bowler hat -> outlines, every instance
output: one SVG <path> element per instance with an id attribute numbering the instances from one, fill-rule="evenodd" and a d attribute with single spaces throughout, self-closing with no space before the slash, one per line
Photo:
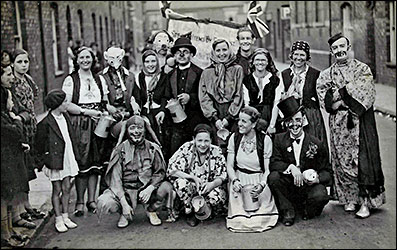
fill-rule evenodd
<path id="1" fill-rule="evenodd" d="M 193 46 L 189 38 L 185 37 L 180 37 L 175 41 L 174 45 L 171 49 L 171 53 L 174 54 L 175 54 L 178 49 L 182 47 L 184 47 L 188 48 L 193 55 L 193 57 L 196 53 L 196 47 Z"/>
<path id="2" fill-rule="evenodd" d="M 281 112 L 283 113 L 284 117 L 282 120 L 284 121 L 292 117 L 297 113 L 302 110 L 303 106 L 300 105 L 296 99 L 292 96 L 289 97 L 279 102 L 279 104 L 277 105 Z"/>

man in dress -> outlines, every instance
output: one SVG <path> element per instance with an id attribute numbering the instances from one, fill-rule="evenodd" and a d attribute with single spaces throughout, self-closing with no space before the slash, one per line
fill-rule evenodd
<path id="1" fill-rule="evenodd" d="M 145 126 L 145 120 L 136 114 L 127 120 L 128 139 L 115 148 L 112 153 L 108 168 L 105 175 L 105 180 L 109 187 L 102 195 L 98 197 L 98 208 L 100 219 L 104 213 L 113 212 L 122 212 L 117 227 L 122 228 L 127 227 L 132 220 L 136 210 L 138 201 L 144 204 L 149 221 L 153 225 L 160 225 L 161 221 L 158 217 L 156 211 L 165 203 L 170 212 L 172 206 L 173 196 L 172 185 L 168 182 L 164 181 L 166 165 L 159 146 L 145 139 L 144 140 Z"/>
<path id="2" fill-rule="evenodd" d="M 330 185 L 331 177 L 331 172 L 328 161 L 327 152 L 322 142 L 312 135 L 304 132 L 303 127 L 305 120 L 305 116 L 304 111 L 295 98 L 292 96 L 281 101 L 278 106 L 284 117 L 284 122 L 289 131 L 281 133 L 275 135 L 273 146 L 273 153 L 270 159 L 270 174 L 268 177 L 268 184 L 273 194 L 284 225 L 291 226 L 294 222 L 297 209 L 302 208 L 302 219 L 306 220 L 320 215 L 324 207 L 329 202 L 326 186 Z M 305 174 L 312 172 L 309 176 Z"/>
<path id="3" fill-rule="evenodd" d="M 373 108 L 376 94 L 374 80 L 369 66 L 355 59 L 349 58 L 348 52 L 352 48 L 348 38 L 339 33 L 329 38 L 328 43 L 332 54 L 335 58 L 335 62 L 328 68 L 322 71 L 317 81 L 317 91 L 321 104 L 330 114 L 329 120 L 330 132 L 331 160 L 334 173 L 334 195 L 344 207 L 345 211 L 353 213 L 356 209 L 356 205 L 362 205 L 356 215 L 360 218 L 367 218 L 370 214 L 370 208 L 377 208 L 385 203 L 384 177 L 382 172 L 379 147 L 379 142 Z"/>

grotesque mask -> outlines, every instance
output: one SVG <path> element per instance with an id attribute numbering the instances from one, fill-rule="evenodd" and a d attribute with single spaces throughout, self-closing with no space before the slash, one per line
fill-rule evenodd
<path id="1" fill-rule="evenodd" d="M 108 50 L 104 52 L 104 59 L 107 61 L 108 65 L 116 69 L 117 69 L 121 66 L 125 53 L 125 52 L 123 49 L 115 47 L 110 47 L 112 48 L 108 48 Z"/>

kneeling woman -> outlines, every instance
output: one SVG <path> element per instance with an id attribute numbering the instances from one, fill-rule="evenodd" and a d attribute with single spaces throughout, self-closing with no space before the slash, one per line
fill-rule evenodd
<path id="1" fill-rule="evenodd" d="M 170 159 L 167 174 L 177 193 L 184 206 L 187 217 L 187 223 L 191 226 L 196 226 L 200 219 L 205 219 L 210 214 L 202 215 L 200 214 L 202 211 L 196 209 L 193 211 L 192 199 L 196 196 L 203 196 L 206 203 L 203 207 L 209 206 L 212 212 L 221 210 L 226 203 L 226 192 L 223 184 L 227 176 L 225 159 L 219 147 L 211 144 L 212 136 L 212 130 L 210 126 L 203 124 L 198 124 L 194 130 L 194 139 L 183 144 L 174 154 Z"/>
<path id="2" fill-rule="evenodd" d="M 258 122 L 260 114 L 257 109 L 247 106 L 240 111 L 238 125 L 239 131 L 231 135 L 228 145 L 227 166 L 227 172 L 230 180 L 229 187 L 229 198 L 228 215 L 226 219 L 226 225 L 229 230 L 233 232 L 261 232 L 270 229 L 276 225 L 278 220 L 278 211 L 274 200 L 266 181 L 269 174 L 269 160 L 272 153 L 272 142 L 270 137 L 259 130 L 254 128 L 259 126 Z"/>

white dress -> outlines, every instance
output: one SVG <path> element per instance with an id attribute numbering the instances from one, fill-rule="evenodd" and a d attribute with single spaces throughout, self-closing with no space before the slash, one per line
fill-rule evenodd
<path id="1" fill-rule="evenodd" d="M 68 130 L 66 120 L 62 113 L 59 117 L 55 115 L 51 111 L 51 114 L 55 119 L 60 130 L 63 138 L 65 142 L 65 149 L 63 163 L 63 169 L 61 170 L 50 169 L 44 166 L 43 171 L 46 176 L 49 177 L 50 181 L 62 181 L 66 177 L 70 176 L 73 177 L 78 174 L 79 169 L 73 150 L 72 144 Z"/>

